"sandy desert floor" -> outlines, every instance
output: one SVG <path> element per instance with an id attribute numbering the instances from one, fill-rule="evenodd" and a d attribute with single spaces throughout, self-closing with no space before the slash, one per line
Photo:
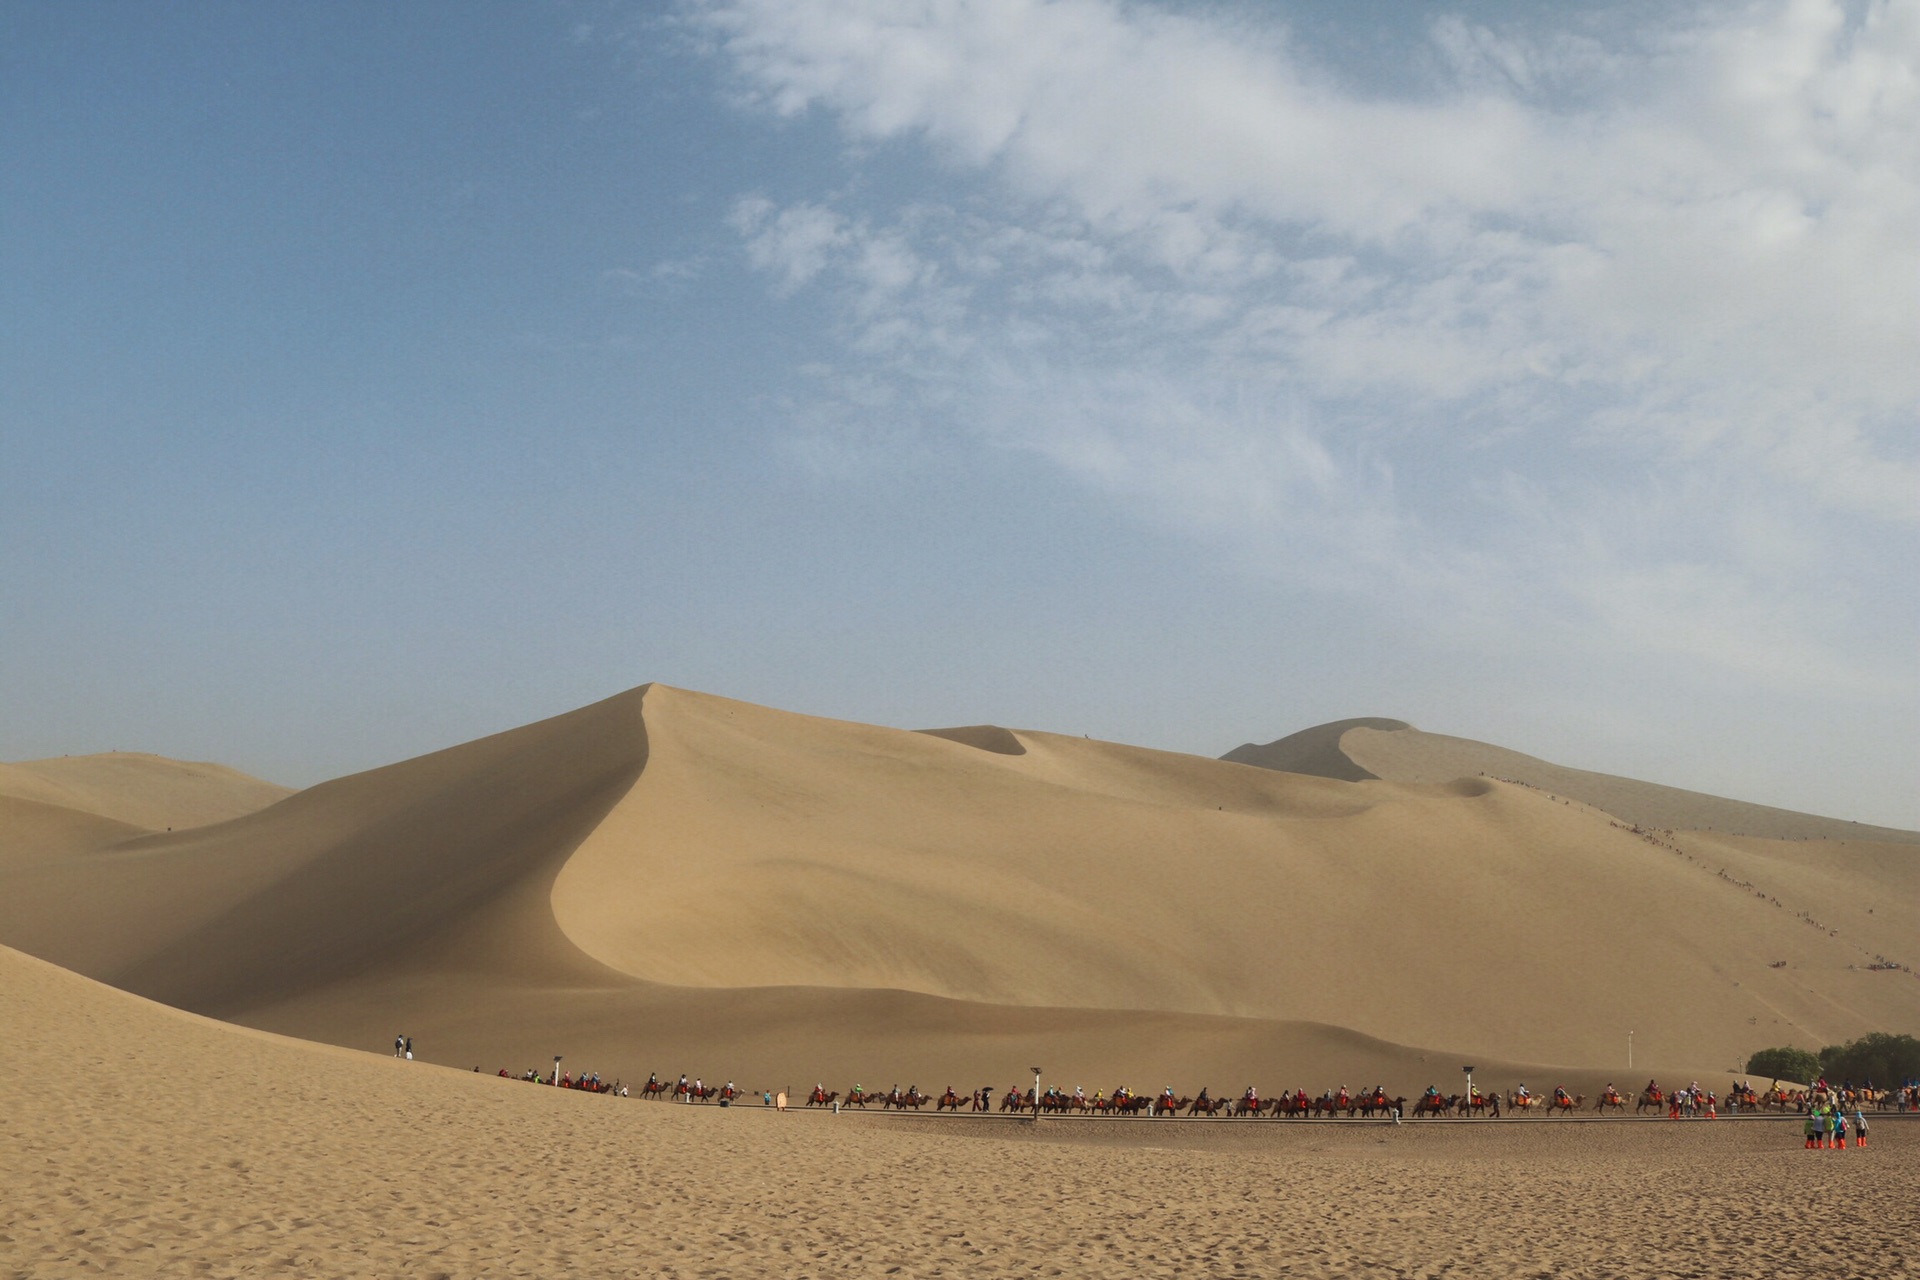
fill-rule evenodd
<path id="1" fill-rule="evenodd" d="M 0 1186 L 0 1276 L 152 1275 L 505 1276 L 1188 1275 L 1251 1276 L 1903 1276 L 1919 1273 L 1920 1124 L 1882 1120 L 1867 1151 L 1805 1152 L 1792 1122 L 1514 1122 L 1497 1125 L 1288 1125 L 1282 1122 L 964 1121 L 678 1106 L 585 1095 L 243 1031 L 147 1003 L 14 953 L 0 952 Z"/>

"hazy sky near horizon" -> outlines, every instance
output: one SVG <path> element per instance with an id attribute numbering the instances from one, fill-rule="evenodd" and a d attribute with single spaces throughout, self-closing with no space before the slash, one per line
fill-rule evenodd
<path id="1" fill-rule="evenodd" d="M 125 748 L 216 760 L 299 785 L 523 724 L 651 679 L 815 714 L 908 727 L 989 721 L 1211 754 L 1339 717 L 1383 714 L 1581 766 L 1860 820 L 1920 827 L 1920 0 L 1729 3 L 1117 3 L 1112 0 L 715 0 L 714 4 L 10 5 L 0 26 L 0 759 Z"/>

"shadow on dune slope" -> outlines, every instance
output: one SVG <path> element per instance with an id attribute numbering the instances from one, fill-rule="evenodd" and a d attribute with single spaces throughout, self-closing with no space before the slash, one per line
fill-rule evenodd
<path id="1" fill-rule="evenodd" d="M 25 950 L 163 1002 L 212 1014 L 272 1002 L 423 949 L 454 953 L 472 967 L 580 980 L 605 976 L 555 929 L 544 899 L 557 868 L 641 773 L 648 755 L 640 689 L 566 715 L 427 756 L 316 786 L 257 814 L 201 831 L 135 838 L 87 856 L 27 866 L 11 877 L 0 900 L 0 937 Z M 501 912 L 503 899 L 523 909 Z"/>

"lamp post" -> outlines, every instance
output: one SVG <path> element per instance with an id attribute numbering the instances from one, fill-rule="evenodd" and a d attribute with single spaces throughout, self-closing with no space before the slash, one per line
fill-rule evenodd
<path id="1" fill-rule="evenodd" d="M 1472 1074 L 1475 1069 L 1473 1065 L 1463 1065 L 1462 1069 L 1466 1078 L 1466 1090 L 1467 1114 L 1471 1116 L 1474 1097 Z"/>
<path id="2" fill-rule="evenodd" d="M 557 1086 L 559 1082 L 559 1067 L 562 1060 L 562 1055 L 555 1055 L 553 1059 L 553 1071 L 550 1080 L 550 1085 Z"/>
<path id="3" fill-rule="evenodd" d="M 1034 1065 L 1031 1069 L 1034 1078 L 1033 1093 L 1034 1116 L 1036 1121 L 1040 1113 L 1040 1084 L 1041 1068 Z"/>
<path id="4" fill-rule="evenodd" d="M 1634 1032 L 1629 1030 L 1627 1040 L 1627 1065 L 1630 1071 L 1633 1067 L 1633 1038 Z"/>

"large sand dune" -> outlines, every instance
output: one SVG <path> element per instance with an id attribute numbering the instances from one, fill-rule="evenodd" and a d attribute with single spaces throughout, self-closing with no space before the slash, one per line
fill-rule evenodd
<path id="1" fill-rule="evenodd" d="M 1911 845 L 1638 834 L 1598 807 L 1488 778 L 1345 781 L 995 726 L 917 733 L 805 717 L 656 685 L 545 722 L 320 786 L 220 825 L 161 834 L 64 830 L 0 866 L 0 941 L 176 1006 L 314 1039 L 376 1047 L 404 1030 L 436 1061 L 520 1070 L 559 1054 L 610 1073 L 697 1070 L 759 1084 L 1009 1084 L 1033 1061 L 1087 1085 L 1309 1086 L 1377 1079 L 1400 1091 L 1454 1078 L 1465 1060 L 1511 1075 L 1559 1063 L 1573 1082 L 1623 1074 L 1629 1030 L 1639 1069 L 1732 1067 L 1754 1048 L 1920 1026 L 1920 980 L 1875 961 L 1910 963 L 1920 892 Z"/>

